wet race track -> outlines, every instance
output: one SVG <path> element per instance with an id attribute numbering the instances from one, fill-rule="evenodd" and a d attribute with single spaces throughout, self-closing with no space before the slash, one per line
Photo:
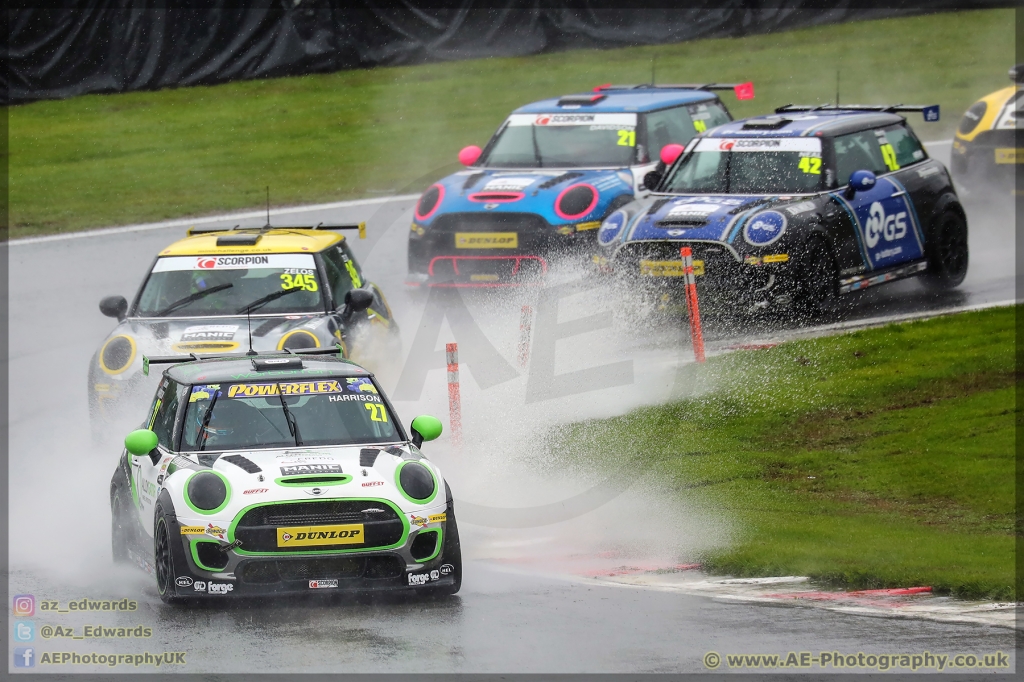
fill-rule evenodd
<path id="1" fill-rule="evenodd" d="M 185 225 L 20 243 L 10 246 L 10 595 L 35 595 L 36 655 L 46 652 L 111 653 L 186 652 L 181 672 L 701 672 L 706 652 L 781 653 L 800 651 L 981 653 L 1013 650 L 1013 630 L 984 624 L 870 617 L 811 608 L 788 608 L 596 580 L 601 572 L 625 565 L 664 569 L 689 560 L 702 549 L 729 541 L 728 518 L 664 490 L 642 472 L 561 471 L 537 442 L 553 424 L 610 415 L 686 393 L 692 351 L 681 327 L 642 328 L 619 312 L 605 290 L 578 283 L 579 273 L 555 273 L 550 287 L 495 294 L 462 293 L 457 300 L 434 298 L 404 285 L 406 237 L 414 200 L 405 198 L 317 210 L 274 212 L 274 224 L 369 221 L 367 240 L 349 239 L 367 275 L 385 290 L 402 330 L 403 358 L 370 358 L 406 425 L 417 413 L 448 417 L 443 352 L 445 341 L 460 340 L 465 444 L 456 452 L 446 436 L 423 448 L 444 470 L 455 495 L 466 562 L 463 588 L 456 597 L 434 601 L 333 596 L 274 602 L 216 603 L 171 608 L 160 603 L 152 577 L 137 569 L 114 566 L 110 557 L 108 484 L 121 450 L 90 445 L 85 373 L 92 354 L 114 322 L 97 311 L 98 299 L 111 293 L 132 297 L 157 251 L 184 235 Z M 966 199 L 970 218 L 971 268 L 960 289 L 937 297 L 912 280 L 869 292 L 851 301 L 840 322 L 1007 302 L 1015 299 L 1013 207 Z M 749 330 L 707 329 L 711 354 L 739 343 L 808 333 L 790 324 Z M 82 636 L 85 626 L 151 628 L 150 636 L 130 639 L 42 639 L 43 625 L 62 626 Z M 523 368 L 516 360 L 521 306 L 536 309 L 531 364 Z M 138 601 L 135 611 L 83 613 L 69 610 L 69 602 L 85 598 Z M 103 671 L 100 665 L 67 666 L 63 672 Z M 945 161 L 949 145 L 934 145 L 933 153 Z M 46 601 L 58 603 L 60 613 L 40 610 Z M 242 225 L 264 224 L 254 216 Z"/>

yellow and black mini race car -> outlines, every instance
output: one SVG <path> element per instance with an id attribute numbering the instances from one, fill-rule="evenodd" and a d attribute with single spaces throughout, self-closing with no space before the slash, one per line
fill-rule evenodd
<path id="1" fill-rule="evenodd" d="M 1016 124 L 1024 104 L 1024 63 L 1009 69 L 1009 77 L 1015 84 L 990 94 L 977 101 L 966 112 L 956 132 L 951 157 L 951 170 L 954 180 L 968 190 L 991 189 L 999 191 L 1012 190 L 1018 194 L 1021 189 L 1016 171 L 1018 164 L 1024 163 L 1024 145 L 1020 141 L 1021 129 Z"/>
<path id="2" fill-rule="evenodd" d="M 89 368 L 90 411 L 94 429 L 103 433 L 110 421 L 135 405 L 145 405 L 145 394 L 153 390 L 143 373 L 143 355 L 231 353 L 252 349 L 265 352 L 330 347 L 340 344 L 344 355 L 372 365 L 400 352 L 399 330 L 382 291 L 367 279 L 340 230 L 357 229 L 365 235 L 365 226 L 318 226 L 310 228 L 270 227 L 255 229 L 192 228 L 187 237 L 161 250 L 131 304 L 123 296 L 108 296 L 100 302 L 100 311 L 119 321 L 96 352 Z"/>

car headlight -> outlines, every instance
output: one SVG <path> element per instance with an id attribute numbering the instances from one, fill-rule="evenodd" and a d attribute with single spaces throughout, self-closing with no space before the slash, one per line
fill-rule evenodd
<path id="1" fill-rule="evenodd" d="M 613 243 L 620 235 L 628 220 L 628 216 L 625 210 L 620 209 L 607 217 L 602 223 L 599 229 L 597 238 L 600 246 L 607 246 Z"/>
<path id="2" fill-rule="evenodd" d="M 119 335 L 109 338 L 99 352 L 99 365 L 107 374 L 114 375 L 122 373 L 128 369 L 134 361 L 137 349 L 135 341 L 131 337 L 124 335 Z"/>
<path id="3" fill-rule="evenodd" d="M 185 502 L 193 510 L 202 514 L 211 514 L 221 511 L 227 504 L 230 491 L 230 485 L 225 477 L 218 472 L 210 471 L 201 471 L 191 476 L 185 488 Z"/>
<path id="4" fill-rule="evenodd" d="M 569 186 L 559 194 L 555 201 L 555 213 L 564 220 L 575 220 L 583 217 L 593 211 L 598 202 L 598 192 L 592 185 L 582 183 Z"/>
<path id="5" fill-rule="evenodd" d="M 426 466 L 414 461 L 407 461 L 400 464 L 396 472 L 397 485 L 404 496 L 411 501 L 421 504 L 429 502 L 436 496 L 437 486 L 433 473 Z"/>
<path id="6" fill-rule="evenodd" d="M 299 329 L 286 333 L 279 342 L 277 348 L 278 350 L 289 349 L 297 349 L 316 348 L 320 347 L 319 339 L 312 333 L 306 330 Z"/>
<path id="7" fill-rule="evenodd" d="M 979 101 L 972 105 L 965 113 L 958 127 L 957 132 L 962 135 L 969 135 L 978 125 L 987 112 L 987 103 L 983 101 Z"/>
<path id="8" fill-rule="evenodd" d="M 439 184 L 434 184 L 426 190 L 420 198 L 416 206 L 414 213 L 415 220 L 426 221 L 432 216 L 444 198 L 445 191 L 443 186 Z"/>

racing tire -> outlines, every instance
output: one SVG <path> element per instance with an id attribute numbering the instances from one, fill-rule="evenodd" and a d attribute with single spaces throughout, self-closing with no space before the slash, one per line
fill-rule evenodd
<path id="1" fill-rule="evenodd" d="M 442 554 L 442 565 L 449 564 L 453 566 L 452 576 L 455 582 L 451 585 L 421 588 L 421 594 L 437 597 L 444 597 L 456 594 L 461 589 L 462 575 L 462 566 L 461 547 L 458 529 L 453 506 L 449 503 L 445 528 L 445 536 Z"/>
<path id="2" fill-rule="evenodd" d="M 134 527 L 131 523 L 131 516 L 128 504 L 130 493 L 126 485 L 119 483 L 114 486 L 111 496 L 111 541 L 112 559 L 115 564 L 127 564 L 131 562 L 129 550 L 134 540 Z"/>
<path id="3" fill-rule="evenodd" d="M 794 310 L 799 315 L 810 318 L 818 318 L 834 311 L 838 298 L 838 268 L 834 253 L 822 237 L 810 237 L 795 268 L 795 283 Z"/>
<path id="4" fill-rule="evenodd" d="M 968 236 L 966 220 L 957 212 L 952 210 L 946 210 L 939 216 L 930 235 L 926 249 L 928 260 L 928 268 L 921 280 L 927 288 L 939 291 L 952 289 L 961 284 L 966 275 L 969 262 Z"/>
<path id="5" fill-rule="evenodd" d="M 167 604 L 181 604 L 185 600 L 175 595 L 175 581 L 177 577 L 174 558 L 173 536 L 170 530 L 173 526 L 172 518 L 164 512 L 162 504 L 158 502 L 155 512 L 154 543 L 154 566 L 158 592 L 162 601 Z"/>

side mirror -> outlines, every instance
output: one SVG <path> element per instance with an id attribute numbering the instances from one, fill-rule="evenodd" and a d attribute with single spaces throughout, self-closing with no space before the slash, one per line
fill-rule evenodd
<path id="1" fill-rule="evenodd" d="M 472 144 L 460 150 L 458 157 L 460 163 L 465 166 L 472 166 L 479 158 L 482 152 L 481 148 Z"/>
<path id="2" fill-rule="evenodd" d="M 652 170 L 645 174 L 643 181 L 644 187 L 648 190 L 653 190 L 660 182 L 662 178 L 662 174 L 656 170 Z"/>
<path id="3" fill-rule="evenodd" d="M 684 146 L 672 143 L 665 146 L 661 149 L 660 156 L 661 161 L 667 166 L 672 165 L 677 160 L 684 150 Z"/>
<path id="4" fill-rule="evenodd" d="M 371 290 L 363 289 L 352 289 L 346 293 L 344 301 L 345 305 L 342 315 L 346 319 L 356 312 L 366 310 L 373 302 L 374 296 Z"/>
<path id="5" fill-rule="evenodd" d="M 443 424 L 437 418 L 427 415 L 420 415 L 411 422 L 412 440 L 413 444 L 420 447 L 424 441 L 430 441 L 437 438 L 441 435 L 443 428 Z"/>
<path id="6" fill-rule="evenodd" d="M 128 308 L 128 304 L 126 300 L 123 296 L 107 296 L 100 301 L 99 308 L 102 314 L 108 317 L 117 318 L 119 322 L 126 320 L 126 313 Z"/>
<path id="7" fill-rule="evenodd" d="M 148 454 L 157 447 L 158 439 L 157 435 L 151 429 L 139 429 L 130 433 L 125 439 L 125 447 L 132 456 L 144 456 Z"/>
<path id="8" fill-rule="evenodd" d="M 867 191 L 873 188 L 876 183 L 876 176 L 872 171 L 866 170 L 858 170 L 851 174 L 845 195 L 848 199 L 853 197 L 857 191 Z"/>

